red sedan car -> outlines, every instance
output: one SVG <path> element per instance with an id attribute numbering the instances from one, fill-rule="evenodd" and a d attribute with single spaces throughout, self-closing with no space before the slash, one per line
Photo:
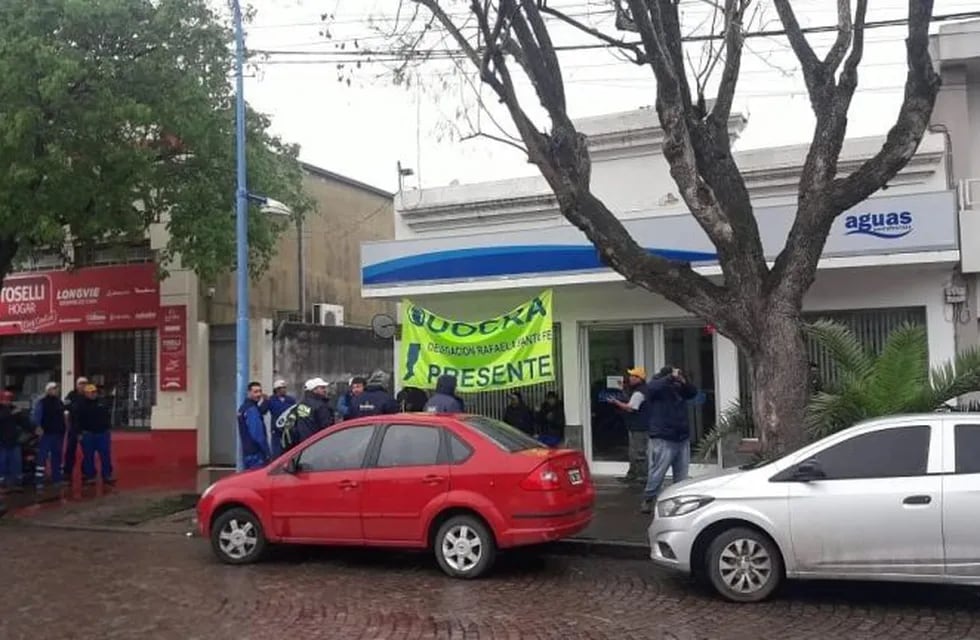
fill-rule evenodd
<path id="1" fill-rule="evenodd" d="M 200 532 L 210 539 L 214 553 L 225 563 L 240 564 L 258 561 L 269 543 L 288 543 L 432 549 L 442 570 L 452 577 L 475 578 L 490 569 L 497 550 L 552 541 L 578 533 L 591 522 L 595 493 L 586 462 L 580 451 L 544 449 L 537 441 L 498 420 L 472 415 L 406 414 L 358 419 L 337 425 L 300 444 L 265 468 L 226 477 L 204 491 L 197 508 Z"/>

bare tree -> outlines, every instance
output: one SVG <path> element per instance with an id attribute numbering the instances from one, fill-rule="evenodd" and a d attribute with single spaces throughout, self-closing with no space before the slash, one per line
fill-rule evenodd
<path id="1" fill-rule="evenodd" d="M 718 0 L 710 3 L 718 10 L 716 50 L 691 72 L 685 55 L 679 0 L 609 0 L 618 28 L 640 35 L 631 39 L 605 31 L 541 0 L 470 0 L 469 5 L 445 0 L 412 0 L 429 11 L 433 27 L 441 28 L 509 112 L 530 162 L 536 165 L 557 197 L 562 214 L 594 243 L 605 262 L 629 281 L 666 298 L 711 323 L 741 349 L 750 363 L 754 419 L 766 449 L 777 453 L 799 444 L 803 438 L 803 414 L 807 396 L 805 347 L 801 329 L 801 308 L 835 217 L 883 187 L 911 159 L 926 129 L 940 83 L 928 53 L 928 32 L 933 6 L 932 0 L 908 0 L 907 74 L 905 96 L 896 120 L 880 150 L 850 175 L 838 175 L 838 161 L 847 128 L 847 114 L 858 84 L 858 68 L 863 56 L 868 0 L 837 0 L 838 28 L 835 41 L 823 58 L 814 51 L 788 0 L 772 0 L 786 35 L 802 71 L 817 124 L 799 182 L 796 216 L 785 245 L 771 266 L 767 262 L 748 190 L 733 156 L 728 126 L 740 70 L 751 0 Z M 686 206 L 715 246 L 723 278 L 719 284 L 695 272 L 690 265 L 649 254 L 630 235 L 611 210 L 591 192 L 588 142 L 569 118 L 559 50 L 552 39 L 552 28 L 558 23 L 578 29 L 651 71 L 656 81 L 656 108 L 664 133 L 663 152 Z M 516 78 L 522 75 L 529 79 L 538 104 L 524 104 Z M 705 101 L 706 76 L 719 68 L 714 101 Z M 545 129 L 536 125 L 529 110 L 541 107 L 551 124 Z"/>

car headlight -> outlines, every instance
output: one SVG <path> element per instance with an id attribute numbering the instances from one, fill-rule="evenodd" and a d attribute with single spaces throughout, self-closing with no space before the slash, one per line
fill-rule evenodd
<path id="1" fill-rule="evenodd" d="M 714 501 L 714 497 L 704 496 L 690 495 L 671 498 L 658 502 L 657 507 L 657 513 L 658 517 L 678 517 L 687 515 Z"/>

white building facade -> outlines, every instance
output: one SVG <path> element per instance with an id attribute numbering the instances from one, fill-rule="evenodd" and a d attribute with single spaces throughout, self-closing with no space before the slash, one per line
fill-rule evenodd
<path id="1" fill-rule="evenodd" d="M 362 244 L 362 295 L 395 300 L 406 298 L 446 316 L 470 321 L 505 312 L 545 288 L 553 288 L 555 320 L 560 326 L 558 381 L 552 386 L 563 398 L 567 424 L 566 441 L 585 450 L 595 474 L 624 473 L 627 463 L 626 433 L 595 396 L 616 376 L 635 363 L 653 372 L 666 364 L 682 367 L 705 392 L 706 402 L 692 411 L 695 439 L 705 433 L 729 404 L 746 399 L 745 365 L 734 345 L 703 322 L 659 296 L 634 287 L 603 265 L 585 235 L 564 220 L 543 178 L 524 179 L 405 192 L 396 199 L 396 240 Z M 960 247 L 980 245 L 980 226 L 968 241 L 961 237 L 964 216 L 980 215 L 964 210 L 964 198 L 952 174 L 946 134 L 938 130 L 927 134 L 913 160 L 885 189 L 837 219 L 828 240 L 815 283 L 805 299 L 805 314 L 843 320 L 874 346 L 892 329 L 908 321 L 926 326 L 931 364 L 943 362 L 977 340 L 977 290 L 972 273 L 980 271 L 980 250 L 967 260 Z M 690 262 L 705 275 L 719 275 L 713 247 L 680 200 L 661 150 L 661 131 L 652 108 L 582 120 L 577 125 L 590 139 L 593 189 L 646 249 Z M 772 259 L 783 246 L 795 212 L 796 187 L 807 147 L 791 146 L 736 153 L 751 193 L 766 253 Z M 851 139 L 843 148 L 840 172 L 851 171 L 880 148 L 882 138 Z M 980 146 L 973 131 L 963 170 L 980 176 Z M 503 393 L 468 399 L 479 411 L 502 412 Z M 980 83 L 968 88 L 970 122 L 980 123 Z M 729 125 L 735 136 L 747 122 L 735 115 Z M 549 388 L 526 392 L 534 402 Z"/>

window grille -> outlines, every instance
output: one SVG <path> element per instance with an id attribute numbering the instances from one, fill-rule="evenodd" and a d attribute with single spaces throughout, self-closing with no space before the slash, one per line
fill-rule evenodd
<path id="1" fill-rule="evenodd" d="M 155 329 L 133 330 L 76 333 L 77 351 L 80 355 L 79 375 L 83 375 L 100 388 L 100 392 L 110 409 L 113 427 L 144 429 L 150 427 L 151 413 L 156 400 L 157 382 L 157 334 Z"/>
<path id="2" fill-rule="evenodd" d="M 562 379 L 562 349 L 561 326 L 557 323 L 553 323 L 553 356 L 555 364 L 555 382 L 537 384 L 515 389 L 521 393 L 527 406 L 533 410 L 537 409 L 543 402 L 547 393 L 553 391 L 561 397 Z M 508 403 L 509 390 L 459 394 L 465 403 L 467 412 L 501 419 Z"/>

